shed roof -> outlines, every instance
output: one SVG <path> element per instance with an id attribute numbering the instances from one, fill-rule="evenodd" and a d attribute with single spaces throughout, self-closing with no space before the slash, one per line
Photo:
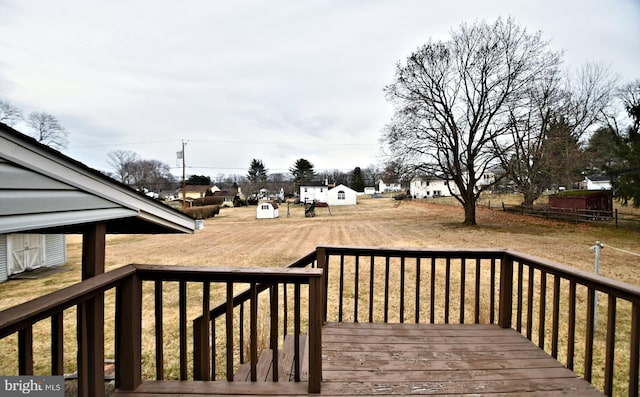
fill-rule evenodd
<path id="1" fill-rule="evenodd" d="M 84 231 L 87 224 L 104 221 L 107 226 L 107 233 L 192 233 L 195 228 L 194 220 L 186 215 L 142 194 L 127 186 L 31 138 L 0 122 L 0 212 L 0 234 L 24 232 L 61 233 L 79 233 Z"/>

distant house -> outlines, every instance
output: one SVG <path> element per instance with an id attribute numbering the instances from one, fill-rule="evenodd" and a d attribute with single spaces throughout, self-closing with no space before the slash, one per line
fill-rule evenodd
<path id="1" fill-rule="evenodd" d="M 234 188 L 223 188 L 214 192 L 213 193 L 213 197 L 219 197 L 223 198 L 222 207 L 233 207 L 235 199 L 240 197 L 238 195 L 238 190 Z"/>
<path id="2" fill-rule="evenodd" d="M 278 204 L 274 202 L 270 201 L 262 201 L 258 203 L 256 210 L 256 219 L 274 219 L 279 217 Z"/>
<path id="3" fill-rule="evenodd" d="M 354 190 L 342 184 L 340 184 L 330 189 L 327 193 L 326 197 L 326 201 L 330 206 L 349 205 L 356 205 L 357 201 L 357 192 Z"/>
<path id="4" fill-rule="evenodd" d="M 452 181 L 441 178 L 425 176 L 420 177 L 415 177 L 411 180 L 410 187 L 410 193 L 413 197 L 418 199 L 429 198 L 433 198 L 451 196 L 450 186 L 454 192 L 457 191 L 455 185 Z"/>
<path id="5" fill-rule="evenodd" d="M 376 188 L 374 187 L 365 187 L 364 190 L 364 194 L 373 195 L 376 193 Z"/>
<path id="6" fill-rule="evenodd" d="M 211 186 L 209 185 L 187 185 L 184 190 L 186 198 L 196 199 L 205 197 L 208 193 L 212 193 Z M 183 198 L 183 189 L 179 187 L 177 196 L 181 201 Z"/>
<path id="7" fill-rule="evenodd" d="M 399 192 L 403 190 L 401 183 L 396 181 L 390 181 L 388 180 L 386 181 L 382 179 L 378 181 L 378 192 L 382 193 L 387 192 Z"/>
<path id="8" fill-rule="evenodd" d="M 612 186 L 609 177 L 603 176 L 594 175 L 592 176 L 585 176 L 585 178 L 582 185 L 588 190 L 611 190 Z"/>
<path id="9" fill-rule="evenodd" d="M 327 194 L 329 187 L 327 181 L 321 182 L 315 181 L 317 182 L 308 182 L 300 185 L 300 201 L 304 203 L 317 202 L 327 202 Z"/>

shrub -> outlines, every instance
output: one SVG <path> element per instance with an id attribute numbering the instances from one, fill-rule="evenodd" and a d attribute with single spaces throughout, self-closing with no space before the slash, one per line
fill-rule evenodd
<path id="1" fill-rule="evenodd" d="M 196 199 L 192 202 L 192 206 L 203 206 L 220 205 L 224 202 L 224 198 L 222 197 L 204 196 L 206 197 Z"/>
<path id="2" fill-rule="evenodd" d="M 220 205 L 208 205 L 206 206 L 202 206 L 187 208 L 184 212 L 188 215 L 195 219 L 204 219 L 213 218 L 214 216 L 219 214 L 220 210 Z"/>

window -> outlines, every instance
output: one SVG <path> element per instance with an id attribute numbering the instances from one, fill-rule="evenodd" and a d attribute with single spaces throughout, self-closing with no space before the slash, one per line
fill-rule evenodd
<path id="1" fill-rule="evenodd" d="M 323 192 L 323 188 L 320 188 L 320 192 L 322 193 Z"/>
<path id="2" fill-rule="evenodd" d="M 261 204 L 261 209 L 264 210 L 269 210 L 269 205 L 267 204 L 263 204 L 262 206 Z"/>
<path id="3" fill-rule="evenodd" d="M 307 192 L 307 188 L 305 186 L 304 190 L 305 194 Z"/>
<path id="4" fill-rule="evenodd" d="M 337 195 L 337 199 L 340 200 L 345 200 L 346 198 L 345 192 L 343 190 L 339 190 L 341 191 L 338 191 Z"/>

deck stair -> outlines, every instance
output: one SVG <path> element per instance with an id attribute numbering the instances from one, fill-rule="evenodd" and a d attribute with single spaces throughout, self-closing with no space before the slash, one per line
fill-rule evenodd
<path id="1" fill-rule="evenodd" d="M 294 339 L 293 335 L 286 335 L 283 346 L 278 352 L 278 378 L 280 382 L 293 382 L 295 377 L 294 356 Z M 271 382 L 273 378 L 273 349 L 264 349 L 260 356 L 256 366 L 257 382 Z M 304 334 L 299 337 L 300 353 L 300 377 L 303 382 L 308 381 L 308 360 L 309 350 L 308 335 Z M 250 363 L 247 362 L 240 365 L 234 377 L 235 382 L 251 382 Z"/>

